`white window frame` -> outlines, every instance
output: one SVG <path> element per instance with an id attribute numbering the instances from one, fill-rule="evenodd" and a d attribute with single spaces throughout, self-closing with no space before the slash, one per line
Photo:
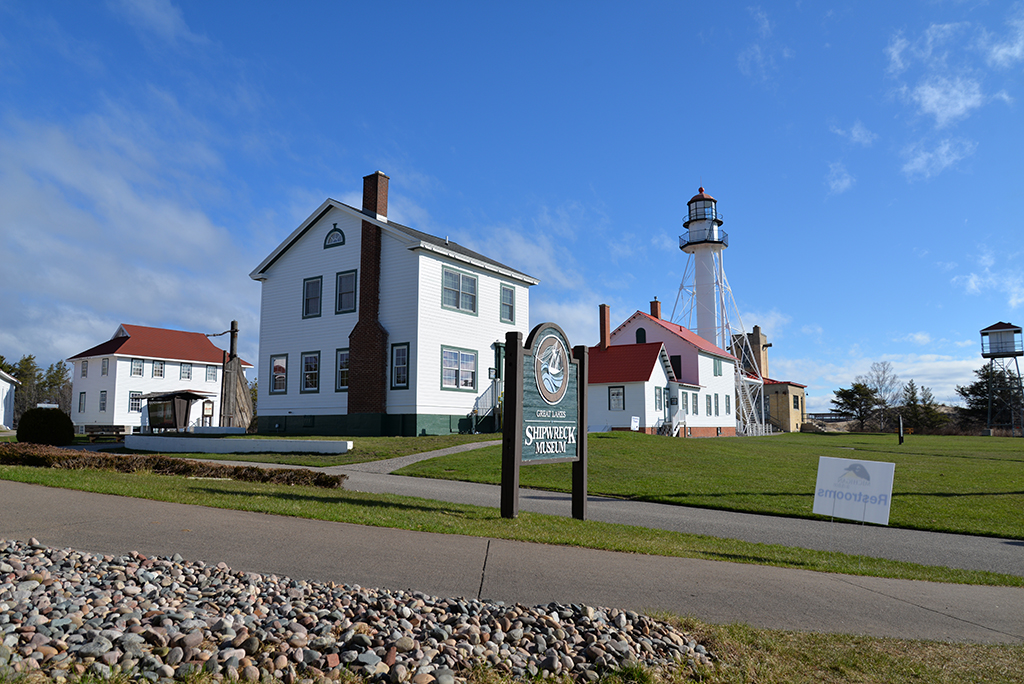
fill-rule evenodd
<path id="1" fill-rule="evenodd" d="M 444 267 L 442 275 L 442 308 L 458 311 L 465 313 L 476 315 L 478 311 L 479 281 L 475 275 Z M 457 279 L 457 283 L 449 282 L 449 277 Z M 472 283 L 472 292 L 469 291 L 468 283 Z"/>
<path id="2" fill-rule="evenodd" d="M 101 376 L 107 376 L 109 372 L 109 359 L 104 357 L 101 361 Z"/>
<path id="3" fill-rule="evenodd" d="M 476 350 L 442 346 L 442 360 L 441 389 L 449 391 L 476 391 L 477 384 L 478 354 Z M 452 361 L 457 359 L 457 363 L 453 366 Z M 472 370 L 467 366 L 472 363 Z"/>
<path id="4" fill-rule="evenodd" d="M 347 392 L 349 387 L 350 359 L 350 353 L 349 348 L 341 348 L 336 350 L 336 360 L 335 367 L 336 375 L 335 392 Z"/>
<path id="5" fill-rule="evenodd" d="M 408 389 L 410 381 L 410 344 L 408 342 L 392 344 L 391 351 L 391 389 Z M 404 351 L 404 359 L 401 358 Z"/>
<path id="6" fill-rule="evenodd" d="M 184 362 L 180 364 L 179 375 L 179 380 L 183 380 L 192 381 L 192 364 Z"/>
<path id="7" fill-rule="evenodd" d="M 82 360 L 81 365 L 81 377 L 85 379 L 88 375 L 88 360 Z"/>
<path id="8" fill-rule="evenodd" d="M 107 390 L 101 390 L 99 394 L 99 412 L 106 412 L 107 398 Z"/>
<path id="9" fill-rule="evenodd" d="M 499 314 L 501 322 L 510 323 L 515 323 L 515 291 L 514 287 L 508 285 L 502 284 L 500 287 Z M 508 296 L 508 300 L 506 303 L 506 292 Z M 506 316 L 506 309 L 508 312 Z"/>
<path id="10" fill-rule="evenodd" d="M 206 365 L 206 382 L 217 382 L 217 366 L 213 365 Z"/>
<path id="11" fill-rule="evenodd" d="M 79 392 L 78 413 L 84 413 L 86 409 L 86 392 Z"/>
<path id="12" fill-rule="evenodd" d="M 155 360 L 154 359 L 152 367 L 152 378 L 164 378 L 165 374 L 165 361 Z"/>
<path id="13" fill-rule="evenodd" d="M 128 403 L 128 413 L 137 413 L 141 412 L 142 392 L 133 391 L 129 392 Z"/>
<path id="14" fill-rule="evenodd" d="M 271 380 L 268 390 L 268 394 L 287 394 L 288 370 L 289 360 L 287 354 L 277 354 L 269 356 L 269 363 Z M 283 373 L 275 373 L 275 360 L 283 359 Z M 279 377 L 282 379 L 282 388 L 277 388 L 277 381 Z"/>
<path id="15" fill-rule="evenodd" d="M 625 386 L 608 386 L 608 411 L 625 411 Z"/>
<path id="16" fill-rule="evenodd" d="M 320 351 L 308 351 L 301 353 L 300 357 L 301 369 L 300 393 L 318 393 L 320 386 Z"/>
<path id="17" fill-rule="evenodd" d="M 131 369 L 130 373 L 131 377 L 143 377 L 144 373 L 144 359 L 136 359 L 132 358 L 131 361 Z"/>

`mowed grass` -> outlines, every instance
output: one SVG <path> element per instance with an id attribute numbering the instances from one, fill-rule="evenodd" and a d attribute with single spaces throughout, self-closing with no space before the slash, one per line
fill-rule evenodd
<path id="1" fill-rule="evenodd" d="M 812 511 L 819 456 L 895 462 L 895 476 L 889 525 L 906 528 L 1024 539 L 1024 438 L 909 436 L 901 447 L 894 435 L 848 434 L 789 434 L 762 438 L 672 439 L 629 432 L 594 433 L 589 436 L 589 493 L 654 502 L 753 513 L 820 519 Z M 501 477 L 501 446 L 430 459 L 402 469 L 396 474 L 497 484 Z M 520 486 L 567 492 L 571 491 L 571 463 L 522 466 Z"/>
<path id="2" fill-rule="evenodd" d="M 314 488 L 164 476 L 150 473 L 120 473 L 107 471 L 50 469 L 21 466 L 0 466 L 0 479 L 114 495 L 373 526 L 580 547 L 610 551 L 737 562 L 836 573 L 965 584 L 1024 587 L 1024 577 L 923 565 L 868 557 L 719 538 L 525 512 L 515 519 L 502 518 L 498 509 L 408 497 Z"/>
<path id="3" fill-rule="evenodd" d="M 353 442 L 353 449 L 344 454 L 284 453 L 246 453 L 234 454 L 176 453 L 164 455 L 187 458 L 283 464 L 306 467 L 328 467 L 376 461 L 449 448 L 455 446 L 484 441 L 501 440 L 501 434 L 452 434 L 448 435 L 401 437 L 282 437 L 249 435 L 223 438 L 228 439 L 252 438 L 257 439 L 277 439 L 300 442 L 304 440 L 345 440 Z M 114 445 L 103 450 L 113 453 L 151 453 L 143 451 L 130 450 L 121 445 Z"/>

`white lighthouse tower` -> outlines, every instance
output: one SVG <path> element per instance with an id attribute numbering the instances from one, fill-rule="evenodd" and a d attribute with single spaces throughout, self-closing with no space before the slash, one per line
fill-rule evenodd
<path id="1" fill-rule="evenodd" d="M 737 435 L 762 435 L 767 433 L 763 397 L 763 378 L 738 312 L 724 271 L 723 252 L 728 246 L 728 234 L 722 230 L 723 219 L 717 208 L 717 201 L 701 187 L 688 203 L 688 215 L 683 225 L 687 232 L 680 236 L 680 249 L 689 255 L 671 320 L 694 331 L 700 337 L 737 357 L 736 371 Z"/>

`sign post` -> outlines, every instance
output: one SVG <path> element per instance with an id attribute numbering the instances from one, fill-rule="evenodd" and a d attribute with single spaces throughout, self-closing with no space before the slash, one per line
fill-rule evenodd
<path id="1" fill-rule="evenodd" d="M 577 519 L 586 520 L 587 474 L 587 415 L 586 408 L 588 351 L 585 345 L 571 348 L 564 332 L 555 323 L 543 323 L 533 328 L 523 346 L 521 332 L 506 333 L 505 372 L 506 383 L 504 404 L 501 501 L 501 516 L 514 519 L 518 514 L 519 469 L 523 465 L 564 462 L 572 461 L 572 516 Z"/>

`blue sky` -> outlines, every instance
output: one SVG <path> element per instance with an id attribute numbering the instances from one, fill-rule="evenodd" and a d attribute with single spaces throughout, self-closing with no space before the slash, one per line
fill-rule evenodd
<path id="1" fill-rule="evenodd" d="M 215 333 L 240 320 L 242 356 L 256 359 L 260 288 L 247 274 L 328 196 L 358 206 L 363 176 L 379 169 L 390 175 L 390 218 L 457 241 L 542 279 L 531 291 L 531 322 L 556 321 L 575 343 L 597 343 L 599 303 L 610 304 L 615 325 L 657 296 L 671 313 L 687 258 L 677 247 L 687 201 L 702 184 L 718 201 L 730 239 L 724 266 L 745 326 L 760 325 L 769 335 L 771 376 L 807 384 L 810 410 L 827 410 L 832 393 L 881 360 L 948 403 L 981 363 L 979 330 L 997 321 L 1024 322 L 1024 5 L 999 2 L 693 3 L 550 2 L 480 3 L 203 2 L 159 0 L 0 2 L 0 353 L 12 361 L 29 352 L 44 366 L 106 340 L 121 322 Z"/>

